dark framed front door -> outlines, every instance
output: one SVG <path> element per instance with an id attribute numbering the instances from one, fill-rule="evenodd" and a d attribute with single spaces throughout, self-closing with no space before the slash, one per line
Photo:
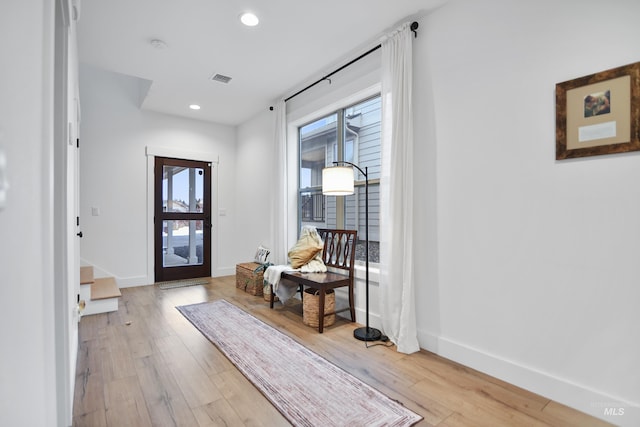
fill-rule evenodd
<path id="1" fill-rule="evenodd" d="M 155 282 L 211 276 L 211 163 L 207 162 L 160 157 L 156 157 L 154 177 L 154 238 Z"/>

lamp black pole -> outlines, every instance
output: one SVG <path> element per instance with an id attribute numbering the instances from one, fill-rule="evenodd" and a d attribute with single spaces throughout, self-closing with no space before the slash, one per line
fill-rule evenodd
<path id="1" fill-rule="evenodd" d="M 369 238 L 368 234 L 369 230 L 368 218 L 369 220 L 368 205 L 369 201 L 368 194 L 368 168 L 365 167 L 364 171 L 358 166 L 353 163 L 346 161 L 337 161 L 332 163 L 337 165 L 341 163 L 350 165 L 356 168 L 365 178 L 365 256 L 366 268 L 365 272 L 366 284 L 366 326 L 354 330 L 354 337 L 359 340 L 364 341 L 376 341 L 382 339 L 382 334 L 380 330 L 369 327 Z"/>

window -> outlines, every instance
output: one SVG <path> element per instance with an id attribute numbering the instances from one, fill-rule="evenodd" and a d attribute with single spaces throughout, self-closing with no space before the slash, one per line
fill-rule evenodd
<path id="1" fill-rule="evenodd" d="M 356 229 L 358 233 L 358 244 L 356 250 L 356 260 L 365 261 L 365 179 L 356 169 L 355 194 L 345 197 L 323 196 L 322 191 L 322 169 L 332 165 L 332 161 L 341 160 L 352 162 L 363 169 L 368 168 L 369 188 L 369 262 L 379 262 L 379 220 L 380 206 L 379 191 L 381 156 L 380 140 L 381 136 L 381 97 L 376 96 L 320 118 L 299 128 L 299 218 L 300 226 L 311 225 L 322 228 Z"/>

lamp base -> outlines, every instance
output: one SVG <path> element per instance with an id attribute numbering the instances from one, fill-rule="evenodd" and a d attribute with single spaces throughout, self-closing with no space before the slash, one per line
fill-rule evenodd
<path id="1" fill-rule="evenodd" d="M 362 327 L 354 330 L 354 337 L 359 340 L 364 341 L 376 341 L 381 340 L 382 336 L 382 332 L 377 329 L 369 327 Z"/>

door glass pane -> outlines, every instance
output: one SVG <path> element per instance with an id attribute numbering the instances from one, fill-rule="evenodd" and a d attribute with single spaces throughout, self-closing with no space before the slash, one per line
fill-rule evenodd
<path id="1" fill-rule="evenodd" d="M 201 265 L 203 262 L 203 220 L 165 220 L 163 223 L 163 263 L 164 267 L 175 267 L 189 265 Z"/>
<path id="2" fill-rule="evenodd" d="M 163 180 L 162 184 L 163 188 L 163 212 L 183 212 L 198 213 L 203 212 L 203 194 L 204 172 L 202 168 L 190 168 L 182 166 L 171 166 L 165 165 L 163 168 Z"/>

